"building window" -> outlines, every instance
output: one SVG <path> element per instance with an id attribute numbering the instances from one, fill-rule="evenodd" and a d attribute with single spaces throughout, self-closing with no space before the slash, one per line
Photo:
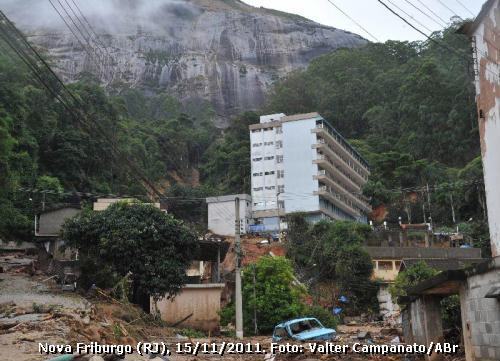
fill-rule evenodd
<path id="1" fill-rule="evenodd" d="M 283 132 L 282 127 L 276 127 L 276 134 L 282 134 Z"/>
<path id="2" fill-rule="evenodd" d="M 263 174 L 262 172 L 256 172 L 258 173 L 253 173 L 254 178 L 255 177 L 264 175 Z"/>
<path id="3" fill-rule="evenodd" d="M 283 155 L 278 155 L 276 158 L 277 163 L 283 163 Z"/>
<path id="4" fill-rule="evenodd" d="M 280 209 L 284 209 L 285 207 L 285 202 L 283 200 L 279 200 L 281 201 L 278 201 L 278 208 Z"/>
<path id="5" fill-rule="evenodd" d="M 277 178 L 284 178 L 284 170 L 278 170 L 277 173 Z"/>
<path id="6" fill-rule="evenodd" d="M 265 160 L 273 160 L 274 158 L 274 156 L 268 156 L 263 159 Z"/>
<path id="7" fill-rule="evenodd" d="M 261 132 L 261 129 L 253 129 L 252 132 L 253 133 Z"/>
<path id="8" fill-rule="evenodd" d="M 260 161 L 263 159 L 260 157 L 256 158 L 253 158 L 252 161 Z"/>
<path id="9" fill-rule="evenodd" d="M 284 193 L 285 187 L 284 185 L 278 185 L 278 192 L 280 193 Z"/>
<path id="10" fill-rule="evenodd" d="M 266 174 L 264 175 L 273 175 L 276 173 L 273 171 L 269 171 L 264 173 Z"/>
<path id="11" fill-rule="evenodd" d="M 252 146 L 254 147 L 258 147 L 262 146 L 262 143 L 253 143 Z"/>
<path id="12" fill-rule="evenodd" d="M 266 146 L 268 145 L 272 145 L 275 143 L 272 141 L 268 142 L 264 142 L 265 147 Z"/>
<path id="13" fill-rule="evenodd" d="M 378 261 L 378 269 L 385 270 L 393 270 L 393 265 L 392 261 Z"/>
<path id="14" fill-rule="evenodd" d="M 282 142 L 283 141 L 276 141 L 276 149 L 281 149 L 283 145 Z"/>
<path id="15" fill-rule="evenodd" d="M 265 189 L 268 190 L 274 190 L 275 188 L 275 186 L 266 186 Z"/>
<path id="16" fill-rule="evenodd" d="M 252 189 L 255 191 L 262 191 L 263 189 L 263 187 L 256 187 Z"/>
<path id="17" fill-rule="evenodd" d="M 274 129 L 271 127 L 269 128 L 264 128 L 264 131 L 271 131 Z"/>

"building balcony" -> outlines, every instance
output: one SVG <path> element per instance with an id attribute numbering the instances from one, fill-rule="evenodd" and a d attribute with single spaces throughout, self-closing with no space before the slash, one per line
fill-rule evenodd
<path id="1" fill-rule="evenodd" d="M 331 164 L 348 179 L 360 190 L 361 186 L 367 182 L 367 178 L 364 177 L 353 169 L 343 158 L 339 156 L 338 152 L 332 149 L 330 145 L 323 139 L 318 139 L 318 143 L 313 145 L 312 147 L 318 150 L 322 153 L 326 155 Z M 334 159 L 337 162 L 333 162 Z"/>
<path id="2" fill-rule="evenodd" d="M 343 196 L 339 194 L 332 191 L 330 187 L 322 186 L 313 194 L 321 196 L 325 198 L 335 205 L 348 214 L 352 215 L 354 217 L 359 217 L 361 213 L 348 203 Z"/>
<path id="3" fill-rule="evenodd" d="M 337 193 L 343 196 L 348 200 L 352 202 L 363 211 L 367 213 L 371 212 L 371 208 L 367 202 L 363 199 L 361 194 L 355 194 L 351 192 L 343 187 L 338 183 L 333 180 L 334 178 L 329 173 L 324 170 L 319 170 L 318 175 L 313 178 L 325 184 L 336 193 Z"/>
<path id="4" fill-rule="evenodd" d="M 335 151 L 339 153 L 339 157 L 345 162 L 344 157 L 354 163 L 353 165 L 349 165 L 346 161 L 346 163 L 354 172 L 354 167 L 358 168 L 358 171 L 356 172 L 365 178 L 369 176 L 370 172 L 367 166 L 360 160 L 358 155 L 354 154 L 354 151 L 348 148 L 342 144 L 342 140 L 340 140 L 338 135 L 331 131 L 328 127 L 318 123 L 312 131 L 314 133 L 326 140 L 326 141 Z"/>
<path id="5" fill-rule="evenodd" d="M 317 159 L 312 162 L 316 164 L 322 168 L 325 169 L 333 175 L 340 179 L 347 189 L 354 192 L 361 192 L 361 188 L 359 184 L 352 180 L 344 170 L 339 167 L 335 166 L 329 158 L 322 154 L 318 154 Z"/>

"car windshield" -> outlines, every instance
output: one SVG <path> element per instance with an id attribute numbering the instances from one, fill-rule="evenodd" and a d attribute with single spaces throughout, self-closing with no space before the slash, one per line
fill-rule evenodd
<path id="1" fill-rule="evenodd" d="M 290 329 L 292 333 L 292 334 L 296 334 L 315 329 L 320 328 L 322 328 L 321 324 L 316 320 L 314 319 L 306 319 L 308 320 L 303 320 L 290 324 Z"/>

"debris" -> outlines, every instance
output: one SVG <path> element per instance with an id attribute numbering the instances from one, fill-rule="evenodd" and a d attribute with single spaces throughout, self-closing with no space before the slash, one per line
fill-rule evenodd
<path id="1" fill-rule="evenodd" d="M 397 328 L 391 327 L 393 328 L 382 328 L 380 331 L 381 335 L 385 335 L 385 336 L 389 335 L 398 336 L 402 334 L 402 330 Z"/>
<path id="2" fill-rule="evenodd" d="M 182 323 L 188 319 L 193 316 L 193 313 L 191 313 L 173 324 L 172 327 L 175 327 Z"/>
<path id="3" fill-rule="evenodd" d="M 361 331 L 357 334 L 357 338 L 361 340 L 368 339 L 372 338 L 371 337 L 371 336 L 370 332 L 366 331 Z"/>
<path id="4" fill-rule="evenodd" d="M 390 342 L 392 344 L 398 344 L 400 343 L 400 339 L 399 336 L 397 336 L 393 338 Z"/>

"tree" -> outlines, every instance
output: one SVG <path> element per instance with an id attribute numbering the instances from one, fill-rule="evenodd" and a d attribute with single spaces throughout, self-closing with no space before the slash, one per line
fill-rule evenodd
<path id="1" fill-rule="evenodd" d="M 434 276 L 440 272 L 434 269 L 427 265 L 424 261 L 421 261 L 401 272 L 399 272 L 396 278 L 394 283 L 390 286 L 389 290 L 394 301 L 397 301 L 399 297 L 406 296 L 407 294 L 407 289 L 425 280 Z"/>
<path id="2" fill-rule="evenodd" d="M 151 205 L 136 203 L 117 202 L 102 212 L 84 212 L 67 222 L 63 228 L 63 236 L 69 245 L 78 249 L 82 265 L 82 282 L 87 286 L 93 283 L 105 287 L 112 286 L 117 279 L 124 277 L 130 272 L 134 287 L 138 292 L 150 295 L 156 299 L 166 296 L 168 298 L 175 296 L 185 282 L 186 271 L 197 248 L 196 236 L 178 220 Z"/>
<path id="3" fill-rule="evenodd" d="M 305 309 L 301 298 L 306 294 L 306 290 L 296 282 L 293 272 L 293 268 L 291 262 L 287 259 L 283 257 L 279 257 L 263 256 L 256 263 L 246 266 L 243 271 L 243 305 L 245 328 L 251 332 L 254 330 L 254 314 L 256 318 L 259 332 L 268 332 L 272 330 L 276 324 L 284 320 L 299 316 Z"/>
<path id="4" fill-rule="evenodd" d="M 371 229 L 368 225 L 357 222 L 341 221 L 321 221 L 311 226 L 305 220 L 303 214 L 294 214 L 289 217 L 290 225 L 288 236 L 289 246 L 287 252 L 288 256 L 294 261 L 294 265 L 303 280 L 312 286 L 326 282 L 350 298 L 349 311 L 354 313 L 363 310 L 376 309 L 376 300 L 377 285 L 371 281 L 373 266 L 369 255 L 363 248 L 362 244 L 368 237 Z M 327 301 L 334 303 L 333 299 Z"/>

